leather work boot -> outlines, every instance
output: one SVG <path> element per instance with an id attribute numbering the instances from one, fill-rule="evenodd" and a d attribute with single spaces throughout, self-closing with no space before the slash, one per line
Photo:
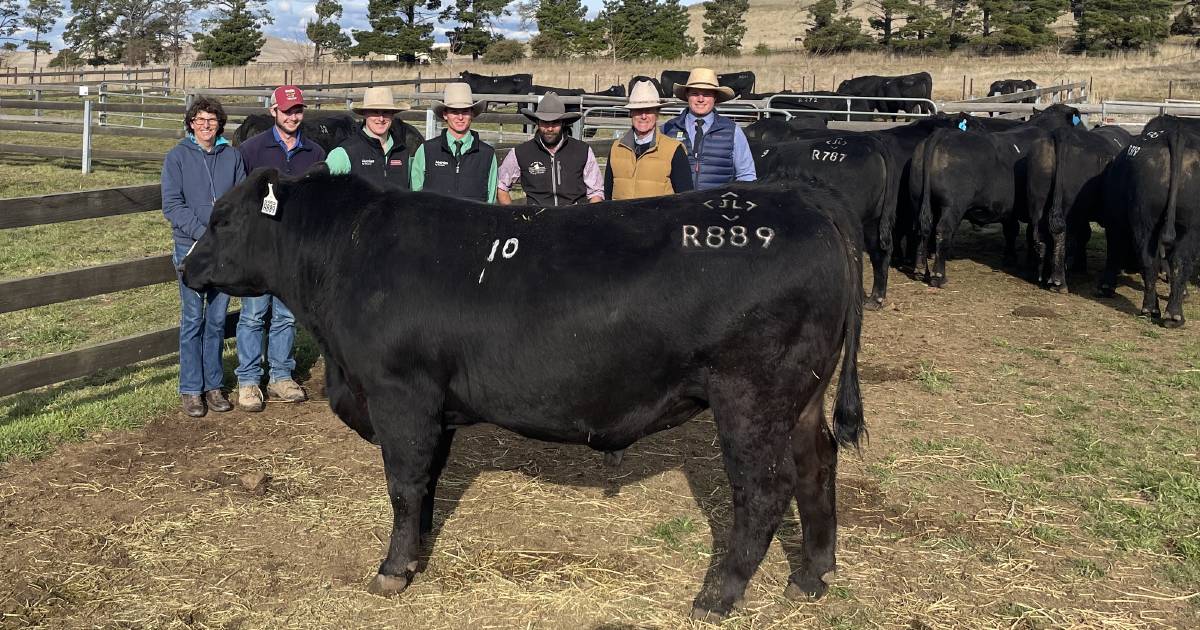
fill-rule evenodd
<path id="1" fill-rule="evenodd" d="M 206 413 L 206 408 L 202 396 L 194 394 L 181 394 L 181 407 L 185 414 L 191 417 L 203 417 Z"/>
<path id="2" fill-rule="evenodd" d="M 276 400 L 284 402 L 295 403 L 306 401 L 306 394 L 298 383 L 291 379 L 285 379 L 273 383 L 269 383 L 267 387 L 267 393 L 271 400 Z"/>
<path id="3" fill-rule="evenodd" d="M 205 399 L 209 408 L 215 412 L 227 412 L 233 409 L 233 406 L 225 395 L 221 389 L 214 389 L 205 393 Z"/>
<path id="4" fill-rule="evenodd" d="M 257 412 L 264 410 L 265 404 L 262 392 L 258 385 L 241 385 L 238 391 L 238 406 L 242 411 Z"/>

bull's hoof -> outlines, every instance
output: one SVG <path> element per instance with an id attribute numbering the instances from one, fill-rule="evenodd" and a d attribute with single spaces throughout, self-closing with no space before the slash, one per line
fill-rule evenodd
<path id="1" fill-rule="evenodd" d="M 877 311 L 883 308 L 884 298 L 880 297 L 870 297 L 863 300 L 863 306 L 864 310 Z"/>
<path id="2" fill-rule="evenodd" d="M 405 576 L 390 576 L 382 574 L 377 574 L 370 584 L 367 589 L 370 594 L 376 595 L 384 597 L 389 597 L 397 595 L 405 590 L 411 581 L 409 577 Z"/>
<path id="3" fill-rule="evenodd" d="M 624 449 L 621 450 L 604 452 L 603 459 L 605 465 L 610 468 L 618 468 L 622 464 L 624 453 Z"/>
<path id="4" fill-rule="evenodd" d="M 716 610 L 712 610 L 698 605 L 693 607 L 690 616 L 691 620 L 713 624 L 719 624 L 727 618 L 728 614 Z"/>
<path id="5" fill-rule="evenodd" d="M 1170 315 L 1167 317 L 1162 319 L 1162 325 L 1166 328 L 1179 328 L 1183 326 L 1185 322 L 1184 315 Z"/>
<path id="6" fill-rule="evenodd" d="M 1139 312 L 1139 316 L 1148 318 L 1154 320 L 1160 319 L 1161 315 L 1160 311 L 1143 308 Z"/>
<path id="7" fill-rule="evenodd" d="M 939 275 L 933 275 L 929 280 L 929 285 L 934 288 L 942 288 L 946 282 L 946 277 Z"/>
<path id="8" fill-rule="evenodd" d="M 825 572 L 819 579 L 808 578 L 804 578 L 798 581 L 790 581 L 784 592 L 785 597 L 793 601 L 815 601 L 823 597 L 828 590 L 828 582 L 834 574 L 834 571 Z"/>
<path id="9" fill-rule="evenodd" d="M 1110 298 L 1115 297 L 1116 293 L 1114 288 L 1110 286 L 1103 285 L 1099 285 L 1095 291 L 1095 296 L 1102 298 Z"/>
<path id="10" fill-rule="evenodd" d="M 1069 293 L 1068 288 L 1064 282 L 1060 281 L 1052 281 L 1046 286 L 1050 290 L 1062 294 Z"/>

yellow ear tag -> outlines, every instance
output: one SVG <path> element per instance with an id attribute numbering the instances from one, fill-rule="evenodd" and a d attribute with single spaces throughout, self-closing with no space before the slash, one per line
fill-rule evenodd
<path id="1" fill-rule="evenodd" d="M 273 194 L 273 185 L 268 182 L 268 193 L 263 199 L 261 210 L 262 214 L 272 217 L 276 215 L 278 207 L 278 203 Z"/>

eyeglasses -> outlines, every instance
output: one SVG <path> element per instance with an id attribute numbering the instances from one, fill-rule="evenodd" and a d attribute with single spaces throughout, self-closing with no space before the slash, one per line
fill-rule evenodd
<path id="1" fill-rule="evenodd" d="M 194 117 L 191 121 L 193 126 L 217 126 L 219 122 L 218 118 L 208 118 Z"/>

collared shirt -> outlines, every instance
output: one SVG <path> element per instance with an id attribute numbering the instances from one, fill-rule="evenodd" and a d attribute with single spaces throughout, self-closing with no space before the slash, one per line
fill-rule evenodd
<path id="1" fill-rule="evenodd" d="M 290 161 L 293 155 L 303 147 L 303 140 L 298 129 L 295 135 L 295 143 L 293 147 L 289 149 L 279 133 L 278 127 L 273 125 L 271 129 L 274 139 L 284 151 L 286 159 Z"/>
<path id="2" fill-rule="evenodd" d="M 756 181 L 757 177 L 752 154 L 747 138 L 741 127 L 734 124 L 734 145 L 733 158 L 735 170 L 735 180 L 740 181 Z M 685 115 L 685 122 L 684 129 L 688 138 L 685 146 L 689 148 L 692 146 L 692 135 L 694 133 L 696 117 L 690 110 Z M 712 128 L 716 118 L 716 111 L 714 110 L 703 116 L 703 128 L 706 134 Z"/>
<path id="3" fill-rule="evenodd" d="M 410 160 L 410 173 L 411 189 L 418 192 L 424 188 L 425 172 L 425 166 L 424 145 L 420 145 Z M 489 170 L 488 191 L 487 203 L 495 204 L 498 176 L 498 167 L 494 156 Z M 448 145 L 453 147 L 455 141 L 461 140 L 462 144 L 458 151 L 459 156 L 468 152 L 474 144 L 474 135 L 469 131 L 461 138 L 447 137 Z M 443 134 L 450 134 L 447 129 Z"/>
<path id="4" fill-rule="evenodd" d="M 337 147 L 329 152 L 325 160 L 331 174 L 336 175 L 344 175 L 350 173 L 351 169 L 351 165 L 349 157 L 344 148 Z M 393 145 L 393 141 L 389 128 L 389 133 L 383 146 L 385 155 L 390 151 Z M 381 137 L 369 131 L 365 126 L 361 129 L 363 133 L 378 142 Z"/>
<path id="5" fill-rule="evenodd" d="M 592 149 L 588 147 L 588 155 L 583 172 L 583 176 L 588 198 L 604 198 L 603 177 Z M 510 191 L 512 186 L 519 180 L 521 175 L 515 151 L 510 150 L 499 167 L 497 187 L 506 192 Z M 548 149 L 552 153 L 566 141 L 565 135 L 556 146 Z M 540 139 L 535 140 L 540 143 Z"/>

